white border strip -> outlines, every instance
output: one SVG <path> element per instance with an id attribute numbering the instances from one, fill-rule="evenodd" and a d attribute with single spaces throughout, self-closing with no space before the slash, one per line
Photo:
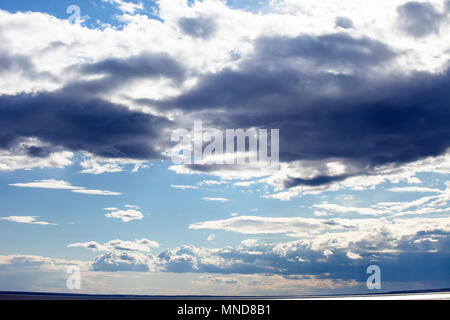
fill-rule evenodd
<path id="1" fill-rule="evenodd" d="M 288 300 L 450 300 L 450 293 L 429 293 L 407 294 L 389 294 L 371 295 L 351 296 L 329 297 L 312 297 L 295 299 L 285 299 Z"/>

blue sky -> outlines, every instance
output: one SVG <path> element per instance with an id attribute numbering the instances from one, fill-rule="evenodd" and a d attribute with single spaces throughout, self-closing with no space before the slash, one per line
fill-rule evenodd
<path id="1" fill-rule="evenodd" d="M 366 293 L 367 266 L 380 265 L 383 291 L 443 288 L 449 286 L 450 181 L 448 69 L 449 6 L 443 0 L 426 2 L 382 1 L 376 6 L 355 1 L 259 1 L 158 1 L 92 0 L 86 1 L 2 1 L 0 8 L 0 240 L 0 290 L 66 292 L 67 266 L 78 265 L 82 271 L 82 288 L 77 292 L 98 293 L 267 295 L 300 294 Z M 199 119 L 207 129 L 279 129 L 280 167 L 272 172 L 259 162 L 236 165 L 203 162 L 191 164 L 174 163 L 170 156 L 180 151 L 170 136 L 179 129 L 190 131 Z M 67 7 L 78 5 L 83 21 L 70 24 Z"/>
<path id="2" fill-rule="evenodd" d="M 47 13 L 60 19 L 67 19 L 72 13 L 66 12 L 71 5 L 75 5 L 79 7 L 81 12 L 81 16 L 84 17 L 86 27 L 99 27 L 98 20 L 102 23 L 107 23 L 118 27 L 121 25 L 117 18 L 122 12 L 112 1 L 92 0 L 88 0 L 75 2 L 68 0 L 59 1 L 47 0 L 42 1 L 4 1 L 2 4 L 2 9 L 13 13 L 20 12 L 29 12 L 27 11 Z M 158 18 L 154 13 L 153 9 L 157 9 L 156 1 L 146 1 L 142 9 L 138 13 L 147 15 L 152 18 Z M 127 2 L 139 4 L 139 1 L 127 1 Z"/>

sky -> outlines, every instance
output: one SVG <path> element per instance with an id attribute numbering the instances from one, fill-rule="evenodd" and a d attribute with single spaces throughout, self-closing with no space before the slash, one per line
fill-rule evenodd
<path id="1" fill-rule="evenodd" d="M 437 1 L 283 0 L 244 1 L 192 0 L 127 1 L 123 0 L 66 0 L 18 1 L 2 0 L 0 12 L 0 291 L 64 292 L 102 294 L 293 295 L 363 293 L 450 288 L 450 126 L 450 71 L 450 1 Z M 186 146 L 173 140 L 174 133 L 191 132 L 199 120 L 205 128 L 225 133 L 227 129 L 279 129 L 279 165 L 275 170 L 258 161 L 238 165 L 209 161 L 185 163 L 176 160 Z M 368 266 L 380 266 L 382 289 L 372 290 L 367 287 Z M 81 269 L 81 288 L 73 291 L 65 285 L 70 265 Z"/>

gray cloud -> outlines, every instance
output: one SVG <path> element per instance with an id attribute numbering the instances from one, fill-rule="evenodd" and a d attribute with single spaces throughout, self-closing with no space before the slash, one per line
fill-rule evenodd
<path id="1" fill-rule="evenodd" d="M 138 252 L 110 252 L 102 255 L 96 258 L 92 265 L 92 271 L 101 271 L 114 272 L 118 271 L 141 272 L 153 272 L 157 269 L 152 269 L 153 265 L 152 260 L 150 255 L 146 255 Z"/>
<path id="2" fill-rule="evenodd" d="M 179 83 L 183 81 L 185 77 L 185 70 L 181 64 L 166 54 L 146 53 L 125 58 L 111 58 L 92 63 L 71 66 L 67 70 L 77 72 L 85 76 L 102 75 L 101 79 L 82 81 L 77 81 L 67 84 L 60 92 L 65 95 L 78 97 L 83 96 L 90 99 L 99 94 L 106 94 L 112 90 L 117 89 L 138 80 L 147 79 L 156 79 L 165 78 Z"/>
<path id="3" fill-rule="evenodd" d="M 367 280 L 366 267 L 370 264 L 377 264 L 383 269 L 383 281 L 403 281 L 407 282 L 426 281 L 440 283 L 450 283 L 450 279 L 446 273 L 446 266 L 450 267 L 450 256 L 446 247 L 449 243 L 449 235 L 447 231 L 437 229 L 426 231 L 420 231 L 409 236 L 405 236 L 397 240 L 395 244 L 386 236 L 351 243 L 348 248 L 339 248 L 325 245 L 314 249 L 307 241 L 299 240 L 284 243 L 264 242 L 252 241 L 233 248 L 229 246 L 221 249 L 208 249 L 187 245 L 161 251 L 158 255 L 136 251 L 114 251 L 105 253 L 96 258 L 92 264 L 91 270 L 113 272 L 123 271 L 142 272 L 208 273 L 227 274 L 273 274 L 282 275 L 288 277 L 296 275 L 311 275 L 324 279 L 338 279 L 363 281 Z M 423 268 L 428 268 L 437 274 L 431 275 L 423 272 Z M 434 238 L 439 241 L 426 240 Z M 388 252 L 396 247 L 393 253 Z"/>
<path id="4" fill-rule="evenodd" d="M 0 96 L 0 146 L 4 148 L 10 148 L 23 137 L 35 137 L 51 144 L 50 149 L 59 146 L 72 151 L 88 151 L 97 155 L 115 158 L 137 158 L 141 159 L 162 158 L 160 153 L 156 148 L 159 142 L 164 143 L 166 138 L 160 136 L 164 128 L 170 127 L 170 122 L 164 118 L 132 111 L 123 106 L 115 104 L 99 99 L 86 99 L 67 96 L 63 92 L 33 94 L 5 95 Z M 33 148 L 29 150 L 29 156 L 41 156 L 47 154 L 51 151 L 44 148 Z"/>
<path id="5" fill-rule="evenodd" d="M 4 51 L 0 51 L 0 74 L 5 76 L 11 72 L 20 74 L 25 77 L 29 79 L 34 80 L 43 79 L 56 81 L 56 77 L 52 75 L 48 72 L 41 72 L 37 71 L 34 64 L 28 56 L 22 55 L 12 55 Z"/>
<path id="6" fill-rule="evenodd" d="M 353 22 L 350 18 L 346 17 L 342 17 L 340 16 L 335 19 L 335 23 L 336 27 L 339 27 L 345 29 L 349 29 L 354 28 Z"/>
<path id="7" fill-rule="evenodd" d="M 176 109 L 182 112 L 173 122 L 161 117 L 129 111 L 126 107 L 101 100 L 102 96 L 128 82 L 140 79 L 164 77 L 180 84 L 185 78 L 183 66 L 168 56 L 148 53 L 124 59 L 110 59 L 71 68 L 82 75 L 104 75 L 101 79 L 72 82 L 56 92 L 28 95 L 0 96 L 0 148 L 11 148 L 20 138 L 34 136 L 52 145 L 46 148 L 30 146 L 28 153 L 32 156 L 44 156 L 50 152 L 50 148 L 63 148 L 75 151 L 83 150 L 106 157 L 144 159 L 161 158 L 161 152 L 169 146 L 168 138 L 161 134 L 174 127 L 192 126 L 184 121 L 194 118 L 200 119 L 217 128 L 244 128 L 255 127 L 280 129 L 280 161 L 310 160 L 321 162 L 330 159 L 343 159 L 352 169 L 351 174 L 370 174 L 374 167 L 385 164 L 401 165 L 424 157 L 442 154 L 450 144 L 450 134 L 446 120 L 450 115 L 448 87 L 450 83 L 449 72 L 439 74 L 415 73 L 386 77 L 377 72 L 393 63 L 398 54 L 382 42 L 365 37 L 356 38 L 346 34 L 338 33 L 320 36 L 276 37 L 262 37 L 256 40 L 254 54 L 242 59 L 238 67 L 200 76 L 198 83 L 194 88 L 176 97 L 159 101 L 143 100 L 133 102 L 155 105 L 163 113 Z M 331 182 L 325 171 L 310 181 L 286 181 L 285 187 Z M 197 165 L 196 171 L 212 172 L 215 168 Z"/>
<path id="8" fill-rule="evenodd" d="M 192 37 L 197 38 L 208 39 L 212 37 L 215 33 L 217 28 L 216 24 L 213 18 L 209 17 L 200 16 L 200 17 L 191 18 L 183 17 L 178 20 L 178 26 L 181 28 L 182 32 Z"/>
<path id="9" fill-rule="evenodd" d="M 408 34 L 414 37 L 424 37 L 434 33 L 438 34 L 441 23 L 445 20 L 445 15 L 436 10 L 434 6 L 426 2 L 417 2 L 409 2 L 397 8 L 398 18 L 398 22 L 401 29 Z"/>
<path id="10" fill-rule="evenodd" d="M 447 88 L 450 84 L 449 73 L 431 74 L 418 72 L 405 76 L 379 77 L 376 68 L 388 65 L 395 59 L 396 53 L 382 43 L 366 38 L 355 38 L 341 34 L 314 37 L 310 36 L 262 38 L 257 41 L 255 54 L 242 62 L 237 70 L 226 69 L 219 73 L 203 76 L 196 87 L 183 95 L 159 103 L 161 109 L 176 108 L 204 119 L 212 126 L 220 128 L 247 128 L 252 127 L 280 129 L 280 161 L 342 159 L 352 168 L 352 174 L 370 174 L 376 166 L 386 164 L 400 165 L 429 156 L 441 155 L 450 145 L 450 132 L 445 119 L 450 118 L 449 94 Z M 212 172 L 214 166 L 191 165 L 198 171 Z M 330 183 L 328 177 L 321 177 L 324 184 Z M 305 184 L 309 181 L 298 181 Z"/>
<path id="11" fill-rule="evenodd" d="M 179 82 L 184 80 L 184 70 L 180 64 L 166 55 L 147 53 L 125 59 L 108 59 L 98 62 L 69 68 L 83 75 L 103 75 L 102 79 L 71 82 L 55 92 L 42 92 L 34 94 L 0 95 L 0 148 L 10 149 L 24 137 L 34 137 L 51 144 L 45 147 L 29 146 L 27 152 L 31 157 L 44 157 L 52 152 L 61 150 L 61 148 L 73 151 L 87 151 L 103 157 L 145 159 L 162 158 L 158 145 L 170 144 L 163 131 L 171 126 L 171 122 L 165 118 L 128 110 L 125 106 L 112 103 L 102 99 L 101 95 L 137 79 L 164 78 Z M 24 58 L 16 57 L 13 61 L 3 60 L 3 69 L 19 64 L 25 69 L 31 63 Z"/>

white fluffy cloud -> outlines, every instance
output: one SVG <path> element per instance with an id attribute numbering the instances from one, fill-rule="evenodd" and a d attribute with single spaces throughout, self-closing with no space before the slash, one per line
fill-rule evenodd
<path id="1" fill-rule="evenodd" d="M 245 274 L 269 274 L 303 278 L 316 277 L 326 280 L 342 280 L 356 281 L 361 277 L 365 279 L 367 264 L 375 262 L 382 265 L 389 270 L 411 274 L 405 281 L 416 281 L 422 274 L 411 266 L 406 257 L 413 255 L 427 257 L 422 263 L 434 263 L 449 256 L 446 249 L 450 233 L 450 222 L 448 218 L 382 220 L 382 224 L 375 225 L 373 219 L 363 219 L 359 221 L 351 221 L 339 219 L 319 222 L 320 235 L 309 236 L 301 229 L 302 234 L 297 233 L 298 239 L 287 242 L 272 242 L 253 239 L 243 240 L 241 245 L 222 248 L 205 248 L 188 245 L 163 250 L 156 254 L 149 250 L 157 245 L 149 245 L 150 240 L 145 239 L 139 240 L 147 242 L 114 240 L 101 245 L 96 242 L 76 243 L 68 247 L 81 247 L 104 252 L 93 261 L 91 269 L 95 271 L 110 271 L 160 272 L 228 274 L 240 275 Z M 269 219 L 266 224 L 258 224 L 261 232 L 273 233 L 274 219 Z M 387 272 L 384 279 L 385 283 L 397 279 Z M 236 224 L 236 231 L 243 224 L 252 229 L 245 220 Z M 433 277 L 433 281 L 442 281 L 442 272 Z M 275 226 L 289 232 L 284 226 L 279 223 Z M 318 228 L 313 228 L 311 232 L 316 232 Z M 343 269 L 343 265 L 353 267 Z"/>
<path id="2" fill-rule="evenodd" d="M 140 220 L 144 218 L 143 214 L 139 211 L 132 209 L 128 209 L 130 210 L 117 210 L 106 214 L 104 215 L 108 218 L 113 218 L 122 220 L 124 222 L 129 222 L 135 220 Z"/>
<path id="3" fill-rule="evenodd" d="M 359 254 L 349 251 L 350 252 L 346 252 L 348 253 L 346 254 L 349 259 L 355 260 L 362 259 L 362 258 Z"/>
<path id="4" fill-rule="evenodd" d="M 156 272 L 160 271 L 156 259 L 154 259 L 152 255 L 147 255 L 140 252 L 130 251 L 124 251 L 120 252 L 109 252 L 96 258 L 92 265 L 92 270 L 97 271 L 109 271 L 113 272 L 120 271 L 145 272 Z"/>
<path id="5" fill-rule="evenodd" d="M 429 173 L 450 174 L 450 151 L 440 156 L 425 158 L 399 167 L 391 165 L 378 166 L 371 175 L 361 174 L 357 174 L 351 166 L 342 164 L 342 171 L 337 174 L 329 170 L 336 167 L 336 162 L 329 162 L 324 166 L 322 162 L 318 164 L 313 161 L 299 161 L 288 163 L 281 163 L 281 168 L 279 172 L 267 178 L 260 180 L 274 187 L 275 192 L 265 195 L 264 198 L 278 199 L 284 201 L 289 200 L 301 194 L 319 194 L 326 191 L 335 191 L 344 189 L 355 190 L 365 190 L 372 189 L 381 184 L 386 182 L 395 183 L 403 182 L 412 183 L 418 183 L 416 174 L 421 173 Z M 290 178 L 310 179 L 321 175 L 328 175 L 332 176 L 341 175 L 348 175 L 347 178 L 316 186 L 297 186 L 286 189 L 283 183 Z M 420 189 L 405 189 L 411 191 Z"/>
<path id="6" fill-rule="evenodd" d="M 126 166 L 132 166 L 130 172 L 134 173 L 138 172 L 142 168 L 148 168 L 151 164 L 147 161 L 142 161 L 130 159 L 115 159 L 99 157 L 86 152 L 83 153 L 84 159 L 80 162 L 80 166 L 84 169 L 80 173 L 84 173 L 97 175 L 105 173 L 112 173 L 125 171 Z"/>
<path id="7" fill-rule="evenodd" d="M 155 241 L 143 238 L 144 239 L 137 239 L 134 241 L 125 241 L 118 239 L 109 241 L 103 244 L 100 244 L 94 241 L 70 244 L 66 247 L 73 248 L 83 248 L 98 252 L 105 252 L 96 258 L 92 264 L 91 268 L 95 271 L 125 271 L 148 272 L 156 272 L 161 270 L 157 260 L 154 256 L 149 253 L 152 248 L 158 248 L 160 244 Z"/>
<path id="8" fill-rule="evenodd" d="M 441 233 L 447 235 L 450 231 L 450 218 L 446 216 L 433 218 L 415 218 L 405 219 L 401 218 L 353 219 L 331 218 L 333 219 L 303 218 L 298 217 L 288 218 L 261 217 L 255 216 L 243 216 L 228 219 L 202 222 L 189 225 L 190 229 L 222 230 L 246 234 L 258 235 L 269 234 L 281 234 L 302 239 L 300 243 L 308 246 L 315 250 L 326 248 L 337 249 L 354 248 L 354 253 L 367 252 L 374 252 L 386 250 L 399 251 L 405 241 L 415 241 L 421 239 L 430 243 L 430 239 L 440 239 Z"/>
<path id="9" fill-rule="evenodd" d="M 109 241 L 103 244 L 100 244 L 94 241 L 79 243 L 69 244 L 68 247 L 78 247 L 83 248 L 90 249 L 94 251 L 106 251 L 110 252 L 129 251 L 146 252 L 150 252 L 150 248 L 158 248 L 160 243 L 144 238 L 142 239 L 137 239 L 134 241 L 125 241 L 118 239 Z"/>
<path id="10" fill-rule="evenodd" d="M 30 148 L 40 148 L 46 145 L 34 138 L 26 138 L 21 143 L 9 150 L 0 150 L 0 172 L 5 171 L 5 172 L 23 169 L 24 170 L 29 170 L 35 168 L 50 168 L 48 167 L 63 168 L 72 164 L 73 152 L 60 150 L 56 150 L 43 157 L 31 157 L 27 154 L 26 150 Z"/>

